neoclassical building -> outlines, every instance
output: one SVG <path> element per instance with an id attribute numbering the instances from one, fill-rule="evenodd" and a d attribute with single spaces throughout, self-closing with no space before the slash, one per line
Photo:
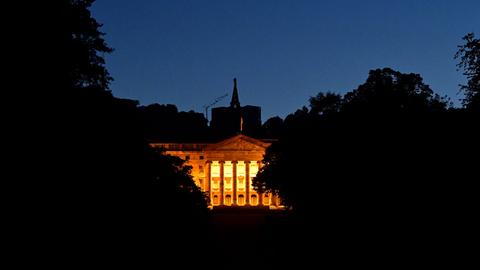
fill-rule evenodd
<path id="1" fill-rule="evenodd" d="M 263 194 L 255 191 L 252 186 L 252 180 L 257 174 L 262 165 L 262 161 L 266 148 L 271 144 L 263 140 L 253 138 L 240 134 L 215 143 L 152 143 L 152 147 L 159 147 L 164 149 L 167 154 L 179 157 L 187 161 L 187 165 L 192 166 L 192 175 L 195 182 L 201 189 L 209 195 L 211 207 L 226 206 L 249 206 L 277 208 L 280 207 L 280 202 L 278 197 L 268 193 Z"/>
<path id="2" fill-rule="evenodd" d="M 266 149 L 271 143 L 267 140 L 253 138 L 261 128 L 261 108 L 257 106 L 240 106 L 236 78 L 234 83 L 230 107 L 218 107 L 212 109 L 212 119 L 210 126 L 214 137 L 223 138 L 218 141 L 193 143 L 181 142 L 151 142 L 152 147 L 162 148 L 166 153 L 186 160 L 186 164 L 192 167 L 191 173 L 195 182 L 209 197 L 209 203 L 211 207 L 246 206 L 275 208 L 280 207 L 279 198 L 268 193 L 262 194 L 253 189 L 252 182 L 261 167 Z"/>

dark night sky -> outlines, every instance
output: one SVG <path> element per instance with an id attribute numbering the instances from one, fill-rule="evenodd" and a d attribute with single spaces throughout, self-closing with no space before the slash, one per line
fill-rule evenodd
<path id="1" fill-rule="evenodd" d="M 106 58 L 108 68 L 115 80 L 111 86 L 115 96 L 139 100 L 144 105 L 154 103 L 175 104 L 182 110 L 204 111 L 202 106 L 227 93 L 229 97 L 218 104 L 224 106 L 229 104 L 233 77 L 237 77 L 241 104 L 262 106 L 262 120 L 277 115 L 283 117 L 308 103 L 308 98 L 323 90 L 341 93 L 352 90 L 365 81 L 371 68 L 391 67 L 400 71 L 419 73 L 437 93 L 451 97 L 455 104 L 459 104 L 458 84 L 466 80 L 456 69 L 456 62 L 453 58 L 462 37 L 470 31 L 480 35 L 480 0 L 405 0 L 397 1 L 375 0 L 334 0 L 330 1 L 282 0 L 186 0 L 156 1 L 98 0 L 92 8 L 94 17 L 102 23 L 108 44 L 116 50 Z"/>

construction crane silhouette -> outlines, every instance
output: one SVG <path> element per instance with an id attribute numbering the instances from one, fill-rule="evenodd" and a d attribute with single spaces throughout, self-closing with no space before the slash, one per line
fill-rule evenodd
<path id="1" fill-rule="evenodd" d="M 207 105 L 204 105 L 203 108 L 205 108 L 205 116 L 208 123 L 208 109 L 210 108 L 217 103 L 225 98 L 230 94 L 227 93 L 223 95 L 219 97 L 218 97 L 211 103 Z"/>

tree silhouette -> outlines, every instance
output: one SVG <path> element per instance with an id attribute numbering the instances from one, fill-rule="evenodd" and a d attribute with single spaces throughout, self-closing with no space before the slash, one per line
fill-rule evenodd
<path id="1" fill-rule="evenodd" d="M 268 149 L 264 160 L 265 165 L 253 182 L 256 187 L 280 194 L 284 203 L 293 210 L 295 220 L 287 246 L 301 246 L 297 239 L 307 239 L 318 242 L 319 248 L 339 260 L 345 256 L 377 263 L 379 255 L 389 261 L 402 259 L 403 263 L 418 260 L 439 262 L 449 253 L 454 257 L 467 250 L 451 248 L 463 244 L 453 236 L 464 227 L 467 236 L 472 229 L 468 212 L 473 210 L 471 189 L 474 184 L 466 174 L 472 173 L 474 159 L 467 158 L 478 150 L 478 140 L 473 138 L 473 121 L 461 111 L 449 107 L 448 100 L 435 95 L 418 74 L 406 74 L 387 68 L 370 71 L 366 82 L 342 96 L 322 93 L 311 99 L 311 108 L 298 110 L 285 119 L 285 126 L 279 140 Z M 430 250 L 419 258 L 405 253 L 405 249 L 418 252 L 423 249 Z M 302 258 L 306 250 L 301 248 L 288 254 Z M 461 148 L 447 145 L 448 140 L 463 143 Z M 445 236 L 440 242 L 435 236 L 440 233 Z M 377 258 L 373 258 L 368 254 L 378 254 Z"/>
<path id="2" fill-rule="evenodd" d="M 33 160 L 32 167 L 24 165 L 30 180 L 25 187 L 25 207 L 31 215 L 26 215 L 24 235 L 29 242 L 51 244 L 47 247 L 34 246 L 39 254 L 56 254 L 71 261 L 82 261 L 87 264 L 97 260 L 121 264 L 127 257 L 137 262 L 136 258 L 142 257 L 144 262 L 157 260 L 160 255 L 165 260 L 172 260 L 184 254 L 181 248 L 185 245 L 194 246 L 201 241 L 200 236 L 192 232 L 192 228 L 205 231 L 207 213 L 206 202 L 203 194 L 195 185 L 182 160 L 163 155 L 149 146 L 142 124 L 142 114 L 137 101 L 115 98 L 109 90 L 109 83 L 112 79 L 105 67 L 103 54 L 113 51 L 106 44 L 98 22 L 92 16 L 88 9 L 94 1 L 88 0 L 56 1 L 55 39 L 49 40 L 52 44 L 52 63 L 42 63 L 49 72 L 52 80 L 43 91 L 38 91 L 42 98 L 37 100 L 37 107 L 42 109 L 36 128 L 42 133 L 43 137 L 35 137 L 41 146 L 31 153 L 35 156 L 41 153 L 41 157 Z M 34 77 L 36 71 L 32 70 L 30 75 Z M 44 259 L 56 259 L 45 255 Z M 200 256 L 201 252 L 191 256 Z"/>
<path id="3" fill-rule="evenodd" d="M 108 47 L 104 39 L 104 34 L 99 30 L 102 25 L 92 18 L 89 9 L 94 0 L 77 0 L 73 1 L 63 1 L 61 13 L 61 23 L 64 24 L 61 29 L 64 30 L 61 34 L 63 51 L 62 57 L 63 61 L 61 70 L 65 70 L 65 75 L 59 78 L 66 78 L 68 83 L 72 83 L 71 88 L 83 88 L 87 87 L 103 89 L 108 89 L 109 84 L 112 79 L 105 67 L 105 60 L 101 55 L 112 52 L 112 48 Z M 70 3 L 65 6 L 65 2 Z M 77 53 L 72 54 L 73 50 Z"/>
<path id="4" fill-rule="evenodd" d="M 321 92 L 314 97 L 311 97 L 309 100 L 311 110 L 310 112 L 314 114 L 322 114 L 320 115 L 326 114 L 335 113 L 339 111 L 341 107 L 343 101 L 342 96 L 339 95 L 334 93 L 329 92 L 325 93 Z"/>
<path id="5" fill-rule="evenodd" d="M 277 117 L 272 117 L 267 120 L 262 126 L 262 131 L 264 139 L 265 138 L 269 138 L 274 139 L 279 137 L 283 130 L 283 121 L 280 117 L 276 116 Z"/>
<path id="6" fill-rule="evenodd" d="M 478 109 L 480 105 L 480 40 L 475 38 L 474 33 L 469 33 L 463 37 L 465 44 L 458 46 L 459 49 L 455 55 L 455 59 L 460 59 L 460 62 L 456 65 L 459 69 L 463 70 L 463 75 L 465 75 L 468 80 L 467 85 L 461 85 L 461 90 L 463 90 L 466 97 L 462 104 L 468 108 L 474 108 Z"/>
<path id="7" fill-rule="evenodd" d="M 400 141 L 403 133 L 413 129 L 428 119 L 433 112 L 446 112 L 449 102 L 444 98 L 434 95 L 432 90 L 424 84 L 421 77 L 416 74 L 405 74 L 386 68 L 371 71 L 366 82 L 353 91 L 346 93 L 344 97 L 330 93 L 321 93 L 310 99 L 310 110 L 304 108 L 286 117 L 284 131 L 278 144 L 269 149 L 265 160 L 268 164 L 257 179 L 267 181 L 273 185 L 271 191 L 278 192 L 277 184 L 284 185 L 283 181 L 296 181 L 294 175 L 302 172 L 301 168 L 306 160 L 294 160 L 299 156 L 310 156 L 309 152 L 313 149 L 318 150 L 319 155 L 329 154 L 333 160 L 324 160 L 331 164 L 342 146 L 347 151 L 351 151 L 362 146 L 356 144 L 360 138 L 373 144 L 371 150 L 381 150 L 377 144 L 390 138 L 378 137 L 377 141 L 372 139 L 376 132 L 384 132 Z M 304 183 L 295 182 L 291 185 L 301 185 L 297 187 L 284 188 L 284 192 L 288 193 L 298 189 L 300 193 L 303 189 Z M 274 167 L 279 170 L 278 174 L 281 180 L 274 183 L 273 177 L 263 177 L 268 173 L 273 173 Z M 292 153 L 285 154 L 289 151 L 298 151 L 297 155 Z M 298 163 L 298 167 L 288 165 Z M 315 148 L 316 146 L 323 147 L 322 150 Z M 314 158 L 316 162 L 322 158 Z M 278 166 L 273 164 L 281 162 Z M 291 160 L 286 156 L 292 156 Z M 282 162 L 282 158 L 288 159 Z M 283 198 L 289 202 L 289 198 Z"/>
<path id="8" fill-rule="evenodd" d="M 389 68 L 384 68 L 370 71 L 367 81 L 355 90 L 346 94 L 343 109 L 345 111 L 356 111 L 380 113 L 397 112 L 416 112 L 434 110 L 444 110 L 448 104 L 446 99 L 434 94 L 428 85 L 424 84 L 420 75 L 416 74 L 404 74 Z"/>

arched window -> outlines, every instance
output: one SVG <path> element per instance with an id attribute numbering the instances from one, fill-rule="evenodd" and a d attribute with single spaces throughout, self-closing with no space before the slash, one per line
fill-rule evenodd
<path id="1" fill-rule="evenodd" d="M 232 199 L 231 195 L 226 195 L 225 200 L 225 205 L 231 205 L 232 203 Z"/>
<path id="2" fill-rule="evenodd" d="M 270 198 L 269 194 L 264 194 L 263 197 L 263 205 L 267 205 L 267 206 L 271 204 L 270 199 Z"/>
<path id="3" fill-rule="evenodd" d="M 245 203 L 245 196 L 242 194 L 238 196 L 238 205 L 244 205 Z"/>
<path id="4" fill-rule="evenodd" d="M 213 198 L 213 205 L 218 205 L 219 204 L 219 200 L 218 195 L 214 195 Z"/>
<path id="5" fill-rule="evenodd" d="M 254 206 L 256 206 L 258 203 L 258 199 L 257 195 L 253 194 L 252 196 L 251 194 L 250 200 L 250 204 Z"/>

